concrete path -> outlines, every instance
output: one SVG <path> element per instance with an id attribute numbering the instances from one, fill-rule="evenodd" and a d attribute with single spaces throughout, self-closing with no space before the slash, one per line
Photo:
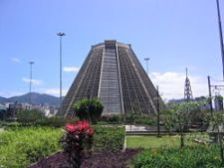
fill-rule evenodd
<path id="1" fill-rule="evenodd" d="M 140 131 L 149 131 L 149 128 L 147 126 L 143 126 L 129 125 L 125 125 L 125 128 L 126 132 Z"/>
<path id="2" fill-rule="evenodd" d="M 132 125 L 125 125 L 126 136 L 127 135 L 157 135 L 157 126 L 148 126 Z M 160 133 L 164 135 L 171 134 L 163 127 L 165 126 L 160 126 Z M 174 134 L 175 134 L 175 132 L 171 132 Z"/>

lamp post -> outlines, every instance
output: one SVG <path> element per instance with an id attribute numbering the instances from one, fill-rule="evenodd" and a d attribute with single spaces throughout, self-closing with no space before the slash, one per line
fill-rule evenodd
<path id="1" fill-rule="evenodd" d="M 159 86 L 157 86 L 157 96 L 156 100 L 158 101 L 156 101 L 157 107 L 157 136 L 160 137 L 160 108 L 159 95 Z"/>
<path id="2" fill-rule="evenodd" d="M 57 33 L 57 36 L 59 36 L 60 50 L 60 104 L 61 106 L 62 98 L 62 37 L 66 35 L 64 34 L 66 33 L 61 32 Z"/>
<path id="3" fill-rule="evenodd" d="M 216 0 L 217 7 L 218 21 L 219 31 L 220 41 L 221 53 L 222 59 L 223 73 L 223 81 L 224 79 L 224 50 L 223 37 L 222 30 L 221 17 L 220 13 L 219 0 Z"/>
<path id="4" fill-rule="evenodd" d="M 30 66 L 30 80 L 29 93 L 30 93 L 29 98 L 29 100 L 30 106 L 32 102 L 31 97 L 32 92 L 31 94 L 32 88 L 32 67 L 34 63 L 34 61 L 31 61 L 29 62 Z"/>
<path id="5" fill-rule="evenodd" d="M 151 58 L 147 57 L 143 59 L 146 61 L 146 65 L 147 75 L 149 75 L 149 73 L 148 69 L 149 71 L 148 66 L 148 62 L 150 59 Z"/>

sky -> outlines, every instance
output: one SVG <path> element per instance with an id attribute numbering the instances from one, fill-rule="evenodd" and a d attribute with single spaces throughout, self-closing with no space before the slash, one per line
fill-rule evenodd
<path id="1" fill-rule="evenodd" d="M 87 55 L 92 45 L 100 43 L 108 39 L 115 39 L 120 42 L 130 44 L 138 57 L 144 68 L 146 68 L 146 63 L 143 58 L 149 57 L 149 76 L 154 84 L 159 86 L 161 95 L 165 100 L 183 98 L 184 94 L 185 68 L 188 67 L 190 81 L 194 97 L 208 95 L 207 76 L 211 76 L 212 84 L 222 81 L 222 65 L 218 30 L 216 4 L 215 0 L 107 0 L 0 0 L 0 96 L 8 97 L 23 94 L 29 92 L 29 61 L 34 61 L 33 72 L 32 91 L 59 96 L 59 39 L 56 32 L 63 32 L 67 35 L 63 37 L 63 94 L 65 95 Z M 220 1 L 222 21 L 224 27 L 224 2 Z"/>

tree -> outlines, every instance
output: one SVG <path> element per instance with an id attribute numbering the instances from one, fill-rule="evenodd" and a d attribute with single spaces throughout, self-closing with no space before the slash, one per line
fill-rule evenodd
<path id="1" fill-rule="evenodd" d="M 170 103 L 168 106 L 169 111 L 165 116 L 165 125 L 168 126 L 169 129 L 174 128 L 179 133 L 180 137 L 180 146 L 181 148 L 184 147 L 185 143 L 184 138 L 184 132 L 188 130 L 194 116 L 197 111 L 198 110 L 199 110 L 202 103 L 197 102 L 193 101 L 188 101 L 190 102 L 174 103 Z"/>
<path id="2" fill-rule="evenodd" d="M 216 140 L 214 141 L 218 142 L 218 145 L 220 149 L 220 157 L 222 162 L 221 163 L 223 166 L 224 164 L 224 155 L 223 138 L 224 129 L 223 125 L 224 121 L 224 116 L 223 112 L 215 112 L 215 114 L 214 112 L 212 116 L 211 114 L 210 121 L 210 129 L 211 127 L 210 134 L 216 135 L 215 136 Z"/>

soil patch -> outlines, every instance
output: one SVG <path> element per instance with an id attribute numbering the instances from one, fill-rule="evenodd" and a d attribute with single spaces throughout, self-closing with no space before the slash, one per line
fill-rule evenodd
<path id="1" fill-rule="evenodd" d="M 132 159 L 134 155 L 135 155 L 140 151 L 137 149 L 126 149 L 126 151 L 122 152 L 123 151 L 115 152 L 107 152 L 95 153 L 88 157 L 83 158 L 83 162 L 82 163 L 81 168 L 126 168 L 128 164 L 128 161 Z M 41 161 L 34 165 L 30 166 L 30 168 L 68 168 L 68 165 L 66 161 L 66 156 L 63 152 L 59 152 L 47 158 L 42 159 Z"/>

